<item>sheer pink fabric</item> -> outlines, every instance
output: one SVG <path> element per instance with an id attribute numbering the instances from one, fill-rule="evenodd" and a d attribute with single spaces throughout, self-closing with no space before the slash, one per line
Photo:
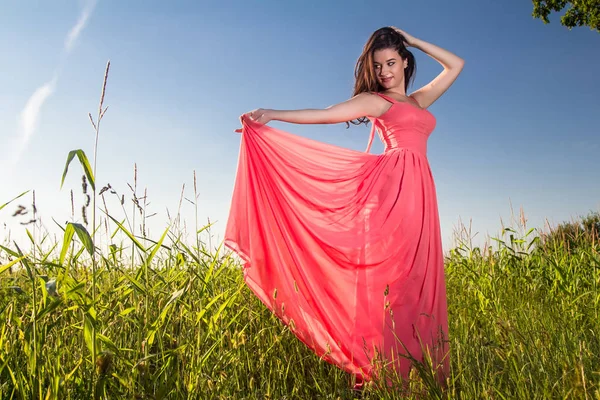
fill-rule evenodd
<path id="1" fill-rule="evenodd" d="M 360 152 L 308 139 L 244 119 L 237 172 L 230 213 L 226 228 L 225 245 L 243 258 L 245 282 L 262 302 L 290 327 L 291 331 L 320 357 L 361 379 L 372 379 L 382 361 L 406 379 L 410 369 L 410 360 L 402 356 L 408 353 L 421 362 L 428 353 L 441 380 L 448 373 L 447 310 L 441 239 L 435 186 L 426 155 L 428 138 L 437 123 L 429 111 L 381 95 L 391 103 L 389 110 L 378 118 L 370 118 L 373 126 L 367 152 Z M 378 155 L 368 153 L 376 129 L 385 145 L 385 153 Z"/>

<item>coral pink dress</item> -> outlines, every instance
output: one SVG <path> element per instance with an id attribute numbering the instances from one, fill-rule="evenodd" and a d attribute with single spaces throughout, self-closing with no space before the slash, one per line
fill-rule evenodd
<path id="1" fill-rule="evenodd" d="M 441 380 L 448 374 L 447 309 L 443 257 L 435 186 L 426 154 L 428 139 L 437 122 L 430 111 L 378 94 L 391 103 L 390 109 L 378 118 L 369 117 L 373 124 L 367 152 L 360 152 L 301 137 L 244 119 L 237 172 L 229 218 L 226 227 L 225 244 L 243 259 L 245 281 L 258 298 L 287 325 L 296 336 L 323 359 L 362 379 L 373 379 L 382 361 L 406 379 L 411 367 L 407 354 L 422 362 L 427 353 Z M 377 155 L 369 153 L 375 130 L 385 145 L 385 153 Z"/>

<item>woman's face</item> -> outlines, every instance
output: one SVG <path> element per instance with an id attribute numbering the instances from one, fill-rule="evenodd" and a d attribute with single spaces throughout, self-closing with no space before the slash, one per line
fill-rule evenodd
<path id="1" fill-rule="evenodd" d="M 375 51 L 373 54 L 374 62 L 374 68 L 377 79 L 381 86 L 388 90 L 397 87 L 403 87 L 404 83 L 404 69 L 407 64 L 407 60 L 403 60 L 399 54 L 395 49 L 383 49 Z"/>

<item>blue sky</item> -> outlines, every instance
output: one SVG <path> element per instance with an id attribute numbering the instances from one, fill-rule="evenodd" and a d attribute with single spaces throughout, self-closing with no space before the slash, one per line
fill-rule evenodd
<path id="1" fill-rule="evenodd" d="M 176 214 L 183 184 L 187 198 L 192 198 L 192 173 L 197 172 L 199 191 L 199 219 L 216 221 L 213 231 L 216 243 L 222 238 L 235 176 L 240 136 L 232 131 L 238 127 L 238 115 L 258 107 L 286 109 L 324 107 L 347 99 L 351 95 L 355 62 L 368 36 L 380 26 L 395 25 L 413 35 L 450 50 L 466 60 L 465 70 L 450 90 L 429 109 L 437 117 L 437 126 L 429 141 L 428 155 L 437 187 L 444 247 L 453 247 L 452 234 L 459 221 L 471 222 L 480 242 L 488 232 L 493 237 L 501 229 L 500 218 L 510 221 L 510 206 L 524 208 L 530 226 L 541 226 L 546 218 L 553 224 L 600 209 L 599 161 L 600 89 L 596 66 L 600 65 L 600 35 L 586 28 L 567 30 L 554 15 L 549 26 L 531 17 L 531 1 L 484 2 L 473 0 L 449 3 L 439 0 L 423 2 L 379 1 L 232 1 L 210 2 L 182 1 L 8 1 L 0 5 L 0 50 L 3 59 L 0 77 L 0 167 L 3 173 L 0 204 L 25 190 L 35 189 L 38 209 L 47 230 L 57 232 L 52 218 L 60 222 L 71 219 L 70 189 L 74 188 L 76 208 L 81 208 L 80 169 L 74 165 L 62 191 L 58 188 L 67 152 L 82 147 L 91 159 L 94 135 L 86 114 L 95 115 L 106 61 L 111 61 L 105 104 L 109 106 L 100 131 L 97 185 L 111 184 L 119 193 L 130 194 L 126 183 L 133 183 L 133 165 L 137 163 L 139 188 L 148 190 L 151 235 L 158 236 L 167 225 L 167 213 Z M 274 122 L 274 127 L 352 149 L 364 150 L 368 139 L 368 128 L 339 125 L 294 125 Z M 413 91 L 442 72 L 438 63 L 416 49 L 417 73 Z M 0 234 L 24 235 L 11 207 L 0 212 Z M 184 201 L 181 212 L 187 224 L 194 224 L 193 206 Z M 108 208 L 120 220 L 124 214 L 115 201 Z M 372 152 L 382 152 L 382 143 L 375 143 Z"/>

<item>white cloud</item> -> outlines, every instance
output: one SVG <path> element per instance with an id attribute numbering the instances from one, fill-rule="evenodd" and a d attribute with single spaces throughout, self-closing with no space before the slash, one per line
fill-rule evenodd
<path id="1" fill-rule="evenodd" d="M 76 23 L 69 32 L 65 40 L 64 46 L 64 50 L 68 53 L 70 52 L 77 39 L 85 27 L 92 12 L 96 4 L 96 0 L 91 0 L 87 2 L 87 3 L 79 17 Z"/>
<path id="2" fill-rule="evenodd" d="M 0 170 L 4 171 L 8 174 L 12 174 L 12 168 L 16 165 L 25 149 L 37 126 L 39 121 L 40 112 L 44 103 L 52 94 L 55 88 L 56 78 L 37 88 L 27 101 L 25 106 L 19 115 L 18 120 L 18 135 L 12 138 L 6 138 L 0 147 Z"/>
<path id="3" fill-rule="evenodd" d="M 20 128 L 23 144 L 27 143 L 33 134 L 38 124 L 40 111 L 44 103 L 47 99 L 54 91 L 56 80 L 56 76 L 54 79 L 37 88 L 28 100 L 24 108 L 20 114 Z"/>
<path id="4" fill-rule="evenodd" d="M 25 106 L 19 115 L 19 131 L 12 156 L 12 162 L 9 164 L 16 164 L 38 126 L 40 113 L 43 106 L 46 101 L 54 92 L 58 78 L 58 73 L 55 73 L 54 78 L 36 89 L 26 102 Z M 72 49 L 76 41 L 85 27 L 89 19 L 96 4 L 96 0 L 89 0 L 79 16 L 78 20 L 68 33 L 64 43 L 63 50 L 67 56 Z"/>

